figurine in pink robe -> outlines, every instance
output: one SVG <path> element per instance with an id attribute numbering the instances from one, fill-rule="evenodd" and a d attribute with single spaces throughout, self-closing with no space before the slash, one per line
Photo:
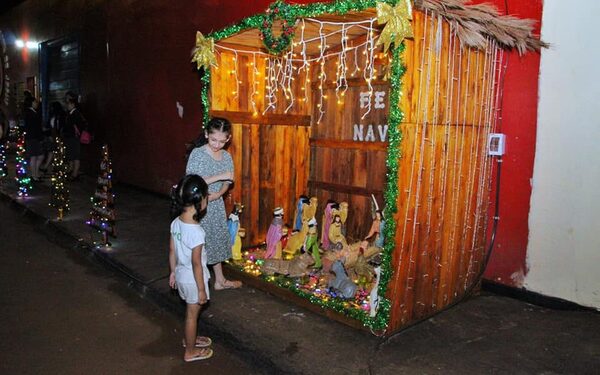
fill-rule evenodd
<path id="1" fill-rule="evenodd" d="M 280 241 L 283 235 L 283 216 L 284 212 L 283 208 L 279 207 L 273 211 L 274 216 L 271 224 L 268 230 L 266 239 L 267 249 L 265 255 L 265 259 L 273 258 L 276 255 L 277 245 Z"/>

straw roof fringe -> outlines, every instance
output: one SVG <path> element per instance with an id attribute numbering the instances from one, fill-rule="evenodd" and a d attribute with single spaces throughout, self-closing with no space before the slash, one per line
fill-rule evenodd
<path id="1" fill-rule="evenodd" d="M 495 7 L 488 4 L 466 5 L 467 0 L 415 0 L 416 8 L 441 16 L 453 26 L 461 43 L 470 47 L 481 49 L 485 48 L 489 38 L 495 39 L 502 48 L 515 49 L 522 55 L 527 51 L 538 51 L 542 48 L 547 48 L 549 45 L 532 34 L 535 21 L 530 19 L 521 19 L 507 15 L 501 15 Z"/>

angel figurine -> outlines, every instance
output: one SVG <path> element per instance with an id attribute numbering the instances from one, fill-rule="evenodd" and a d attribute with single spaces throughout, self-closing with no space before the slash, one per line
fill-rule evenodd
<path id="1" fill-rule="evenodd" d="M 383 233 L 383 229 L 385 225 L 385 222 L 382 211 L 380 210 L 375 198 L 372 194 L 372 215 L 373 221 L 370 229 L 367 235 L 364 239 L 372 242 L 373 246 L 381 248 L 383 245 L 384 238 Z"/>

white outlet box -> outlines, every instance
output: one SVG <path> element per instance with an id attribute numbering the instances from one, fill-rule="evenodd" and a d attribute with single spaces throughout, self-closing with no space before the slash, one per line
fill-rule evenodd
<path id="1" fill-rule="evenodd" d="M 488 154 L 492 156 L 500 156 L 504 155 L 505 151 L 505 141 L 506 137 L 505 134 L 499 133 L 492 133 L 488 135 Z"/>

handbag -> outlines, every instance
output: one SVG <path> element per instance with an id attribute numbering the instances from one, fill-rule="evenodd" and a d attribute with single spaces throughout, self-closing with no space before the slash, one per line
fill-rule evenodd
<path id="1" fill-rule="evenodd" d="M 92 140 L 92 136 L 91 135 L 88 131 L 84 130 L 83 130 L 80 135 L 80 143 L 83 144 L 90 144 Z"/>

